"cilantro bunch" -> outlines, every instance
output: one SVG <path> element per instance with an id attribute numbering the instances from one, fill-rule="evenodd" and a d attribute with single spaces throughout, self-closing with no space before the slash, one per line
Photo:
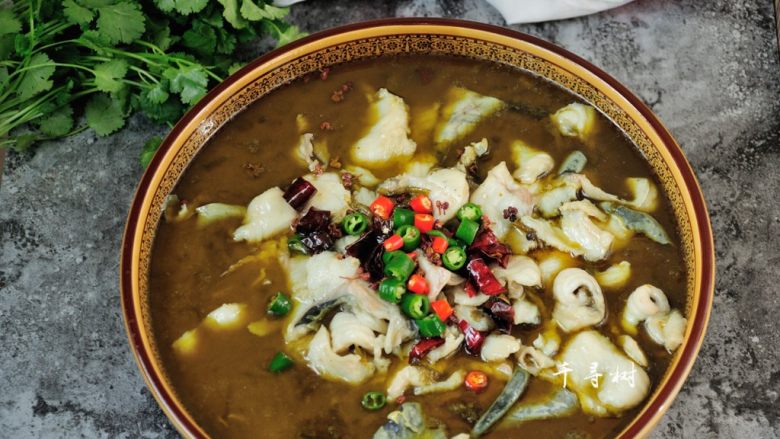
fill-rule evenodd
<path id="1" fill-rule="evenodd" d="M 282 45 L 302 35 L 298 29 L 284 21 L 288 9 L 276 7 L 265 0 L 20 0 L 5 8 L 0 4 L 0 146 L 23 152 L 37 141 L 62 137 L 90 128 L 103 137 L 123 127 L 127 116 L 140 111 L 155 122 L 172 124 L 212 86 L 240 67 L 237 51 L 240 46 L 267 34 Z M 158 141 L 147 144 L 146 159 L 151 157 L 150 151 Z M 82 114 L 87 124 L 77 126 Z"/>

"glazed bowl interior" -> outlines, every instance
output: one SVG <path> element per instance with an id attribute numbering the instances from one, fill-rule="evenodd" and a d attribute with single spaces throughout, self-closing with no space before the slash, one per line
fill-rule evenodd
<path id="1" fill-rule="evenodd" d="M 171 131 L 143 177 L 131 207 L 122 249 L 121 274 L 122 303 L 127 330 L 137 360 L 149 387 L 162 408 L 183 435 L 197 437 L 206 436 L 179 401 L 161 366 L 159 354 L 151 330 L 149 303 L 149 270 L 154 239 L 165 201 L 193 159 L 215 133 L 246 107 L 274 90 L 308 74 L 333 65 L 382 56 L 413 55 L 449 55 L 496 63 L 527 71 L 575 94 L 595 107 L 623 131 L 650 165 L 670 202 L 680 238 L 681 252 L 686 266 L 687 324 L 684 343 L 676 352 L 665 374 L 638 414 L 620 433 L 621 437 L 644 436 L 652 429 L 676 395 L 693 364 L 704 335 L 712 302 L 714 275 L 712 235 L 705 204 L 694 174 L 679 147 L 651 111 L 635 96 L 615 80 L 586 61 L 549 43 L 527 35 L 492 26 L 461 21 L 426 19 L 397 19 L 352 25 L 316 34 L 271 53 L 253 62 L 218 86 L 196 105 Z"/>

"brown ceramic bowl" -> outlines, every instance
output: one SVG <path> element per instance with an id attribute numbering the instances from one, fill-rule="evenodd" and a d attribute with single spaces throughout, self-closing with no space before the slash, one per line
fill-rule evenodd
<path id="1" fill-rule="evenodd" d="M 672 206 L 682 242 L 681 246 L 687 270 L 687 325 L 684 344 L 677 350 L 666 373 L 640 411 L 618 437 L 645 437 L 658 422 L 677 394 L 693 365 L 705 333 L 713 300 L 714 268 L 713 237 L 705 202 L 695 176 L 681 149 L 658 119 L 643 102 L 609 75 L 576 55 L 535 37 L 498 27 L 470 22 L 427 18 L 423 19 L 394 19 L 356 24 L 325 31 L 295 42 L 255 60 L 215 88 L 182 118 L 166 138 L 140 182 L 129 213 L 121 254 L 121 296 L 127 332 L 139 366 L 152 393 L 175 427 L 186 437 L 206 436 L 176 397 L 161 367 L 158 353 L 150 329 L 148 273 L 153 242 L 165 199 L 195 156 L 212 136 L 237 113 L 275 89 L 318 69 L 354 60 L 399 54 L 441 54 L 462 56 L 507 65 L 528 71 L 554 82 L 578 95 L 605 114 L 629 136 L 656 173 Z"/>

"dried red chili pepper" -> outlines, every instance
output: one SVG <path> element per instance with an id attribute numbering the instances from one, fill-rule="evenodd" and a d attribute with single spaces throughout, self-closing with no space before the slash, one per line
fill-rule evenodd
<path id="1" fill-rule="evenodd" d="M 419 360 L 423 358 L 432 350 L 439 346 L 443 345 L 445 341 L 443 338 L 430 338 L 421 340 L 411 349 L 409 357 L 409 362 L 412 363 Z"/>
<path id="2" fill-rule="evenodd" d="M 482 258 L 473 258 L 468 263 L 466 267 L 472 281 L 476 284 L 480 291 L 488 295 L 495 295 L 507 292 L 506 288 L 499 282 Z"/>
<path id="3" fill-rule="evenodd" d="M 466 320 L 461 320 L 458 324 L 459 328 L 464 335 L 467 353 L 474 355 L 479 355 L 486 336 L 481 332 L 472 327 Z"/>
<path id="4" fill-rule="evenodd" d="M 298 210 L 305 205 L 305 204 L 317 191 L 316 187 L 311 183 L 301 177 L 297 177 L 286 190 L 283 196 L 290 206 Z"/>
<path id="5" fill-rule="evenodd" d="M 514 309 L 508 302 L 499 298 L 495 298 L 486 303 L 484 307 L 496 323 L 499 330 L 505 333 L 510 333 L 513 327 L 515 314 Z"/>
<path id="6" fill-rule="evenodd" d="M 500 242 L 495 235 L 489 228 L 483 227 L 469 248 L 470 250 L 477 251 L 489 258 L 495 260 L 505 268 L 509 257 L 512 253 L 510 248 L 506 245 Z"/>
<path id="7" fill-rule="evenodd" d="M 467 280 L 464 285 L 464 289 L 468 296 L 469 297 L 474 297 L 478 295 L 478 292 L 476 287 L 472 281 L 468 280 Z"/>

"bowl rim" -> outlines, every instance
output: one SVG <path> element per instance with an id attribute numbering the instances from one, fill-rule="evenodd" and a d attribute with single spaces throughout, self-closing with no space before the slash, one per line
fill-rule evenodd
<path id="1" fill-rule="evenodd" d="M 198 119 L 202 111 L 216 98 L 237 81 L 263 65 L 313 42 L 341 34 L 389 27 L 430 26 L 433 35 L 436 28 L 459 28 L 496 34 L 537 46 L 569 61 L 592 74 L 611 88 L 642 116 L 660 138 L 682 178 L 685 186 L 678 185 L 680 190 L 688 194 L 697 227 L 693 227 L 693 240 L 700 245 L 700 261 L 695 261 L 694 267 L 701 266 L 701 279 L 696 307 L 689 310 L 697 318 L 692 323 L 690 333 L 673 369 L 667 373 L 661 383 L 631 422 L 617 436 L 622 438 L 645 437 L 654 428 L 677 395 L 690 372 L 703 342 L 711 313 L 715 282 L 715 265 L 714 242 L 710 218 L 701 187 L 681 148 L 651 109 L 629 89 L 603 70 L 577 55 L 546 40 L 518 31 L 494 25 L 459 19 L 407 17 L 373 20 L 354 23 L 323 30 L 283 46 L 255 59 L 214 87 L 181 118 L 166 136 L 141 178 L 134 193 L 123 235 L 120 253 L 120 296 L 126 333 L 136 361 L 148 388 L 174 427 L 185 437 L 208 437 L 164 385 L 161 377 L 153 369 L 154 360 L 143 341 L 144 326 L 136 312 L 132 270 L 135 242 L 135 233 L 141 222 L 142 205 L 163 160 L 185 128 Z"/>

